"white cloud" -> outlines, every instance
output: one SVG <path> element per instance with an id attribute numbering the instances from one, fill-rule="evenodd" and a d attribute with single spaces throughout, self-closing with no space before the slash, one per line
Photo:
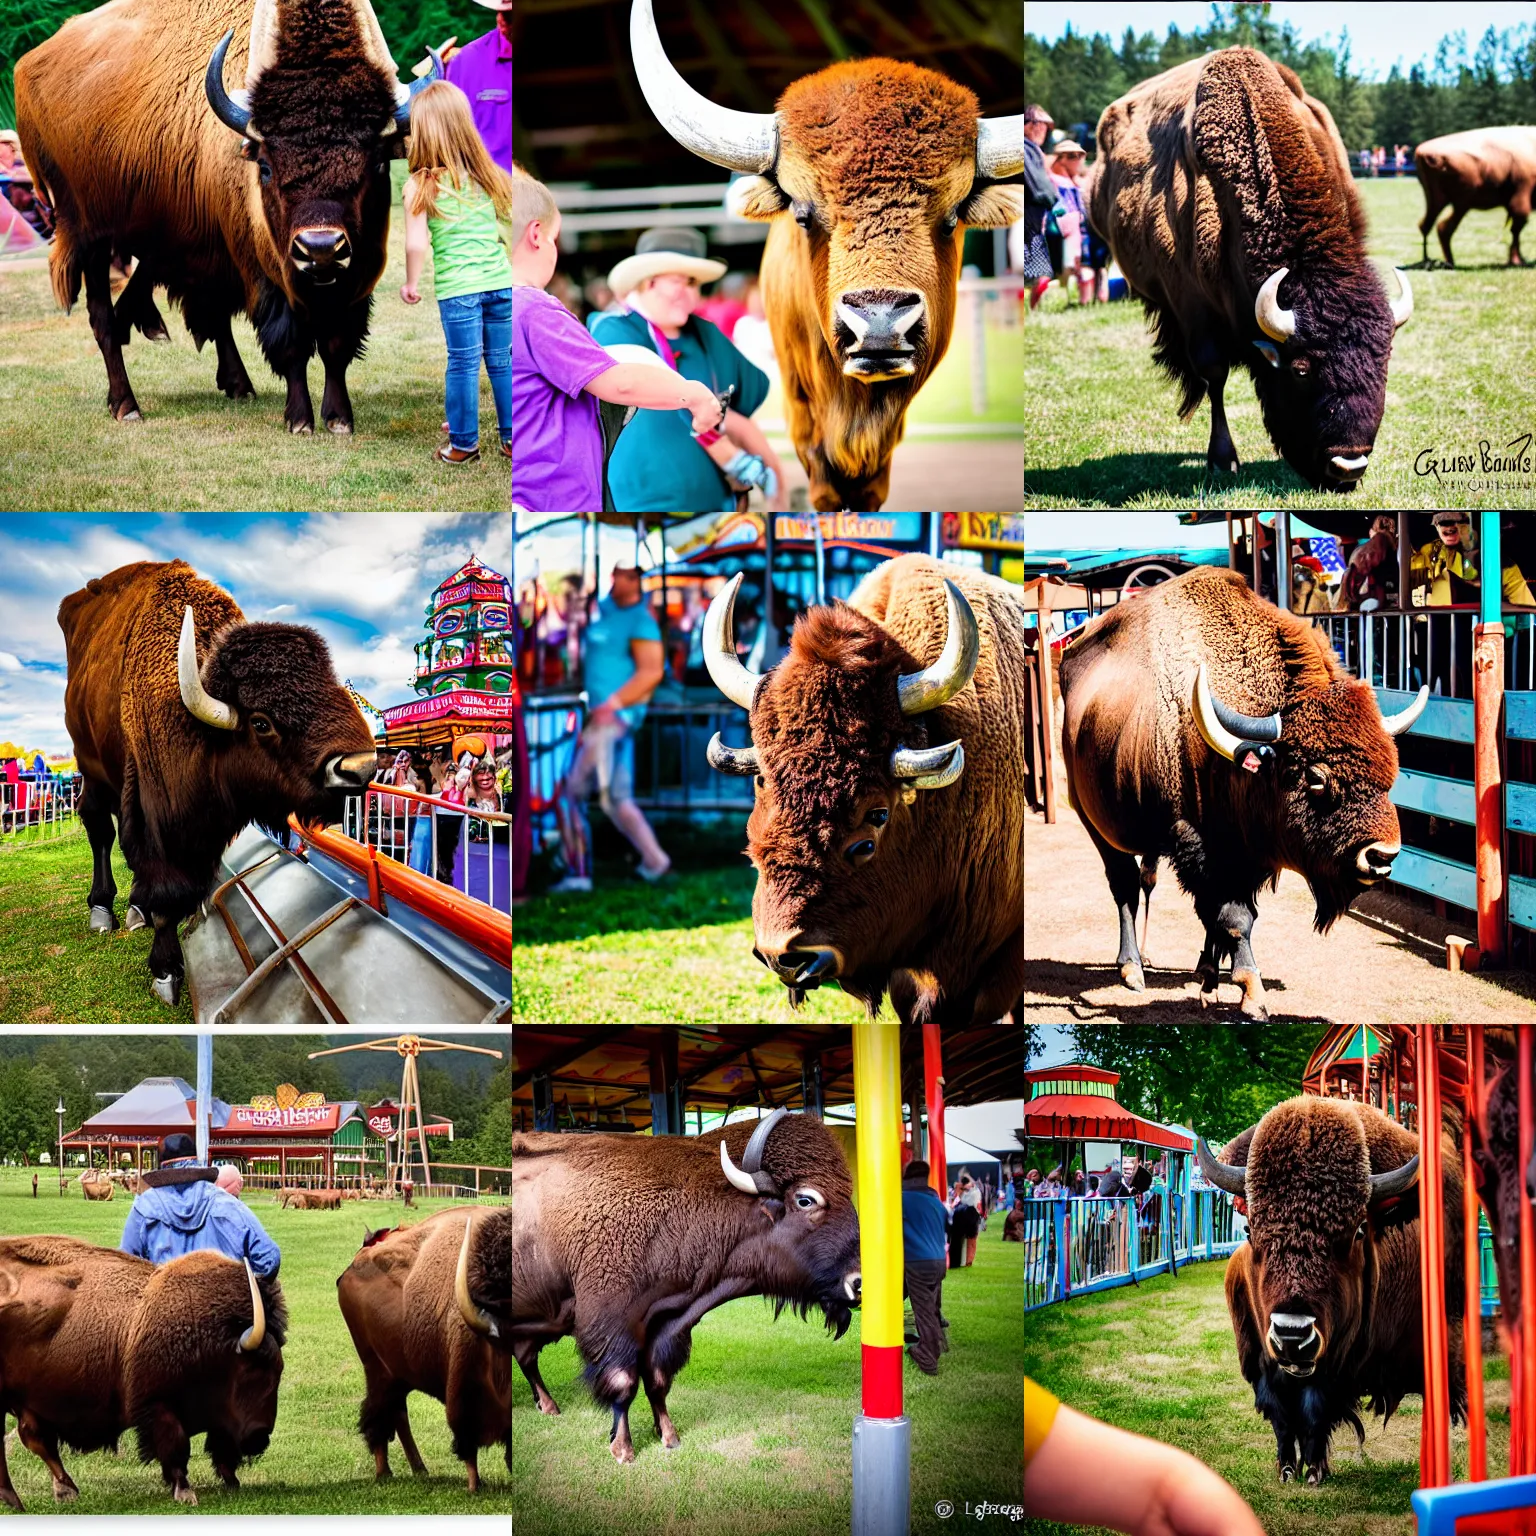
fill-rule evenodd
<path id="1" fill-rule="evenodd" d="M 7 671 L 22 671 L 22 664 L 18 657 L 7 651 L 0 651 L 0 670 Z"/>

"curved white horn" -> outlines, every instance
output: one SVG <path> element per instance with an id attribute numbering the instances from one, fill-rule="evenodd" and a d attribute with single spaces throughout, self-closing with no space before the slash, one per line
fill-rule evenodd
<path id="1" fill-rule="evenodd" d="M 1408 730 L 1417 720 L 1426 708 L 1429 697 L 1429 685 L 1423 685 L 1411 704 L 1395 714 L 1383 717 L 1383 727 L 1390 736 L 1397 736 Z"/>
<path id="2" fill-rule="evenodd" d="M 700 157 L 732 170 L 759 173 L 770 170 L 778 157 L 778 126 L 776 114 L 749 113 L 721 107 L 688 86 L 667 57 L 656 28 L 651 0 L 633 0 L 630 21 L 630 38 L 635 71 L 648 104 L 661 125 L 674 139 Z"/>
<path id="3" fill-rule="evenodd" d="M 194 614 L 191 605 L 186 605 L 178 646 L 178 677 L 182 700 L 189 712 L 207 724 L 225 730 L 237 729 L 238 721 L 235 711 L 229 706 L 206 692 L 201 681 L 197 658 Z"/>
<path id="4" fill-rule="evenodd" d="M 976 157 L 978 175 L 991 180 L 1003 179 L 1019 175 L 1023 171 L 1024 152 L 1023 115 L 978 119 L 978 131 Z"/>
<path id="5" fill-rule="evenodd" d="M 475 1304 L 469 1292 L 467 1271 L 473 1218 L 472 1213 L 467 1219 L 456 1267 L 454 1284 L 455 1298 L 461 1315 L 472 1330 L 483 1335 L 491 1335 L 494 1331 L 491 1322 Z"/>
<path id="6" fill-rule="evenodd" d="M 1412 315 L 1414 307 L 1414 298 L 1407 274 L 1401 267 L 1394 268 L 1401 290 L 1398 298 L 1391 301 L 1391 308 L 1395 329 L 1402 327 Z"/>
<path id="7" fill-rule="evenodd" d="M 732 621 L 734 602 L 743 580 L 743 573 L 739 573 L 712 599 L 706 614 L 703 641 L 703 655 L 710 677 L 721 692 L 739 706 L 750 711 L 755 690 L 761 679 L 742 664 L 736 654 Z"/>
<path id="8" fill-rule="evenodd" d="M 723 1173 L 734 1188 L 749 1195 L 756 1196 L 759 1192 L 755 1180 L 736 1166 L 729 1155 L 725 1142 L 723 1139 L 720 1143 L 720 1157 Z"/>
<path id="9" fill-rule="evenodd" d="M 253 1323 L 240 1337 L 237 1347 L 240 1352 L 252 1352 L 258 1349 L 264 1340 L 266 1328 L 266 1318 L 260 1290 L 248 1259 L 243 1259 L 248 1280 L 253 1312 Z"/>
<path id="10" fill-rule="evenodd" d="M 1202 661 L 1197 672 L 1193 697 L 1193 714 L 1197 728 L 1209 747 L 1228 760 L 1235 760 L 1235 754 L 1242 744 L 1241 740 L 1223 725 L 1217 714 L 1209 687 L 1206 665 Z"/>
<path id="11" fill-rule="evenodd" d="M 1262 331 L 1273 340 L 1279 342 L 1286 341 L 1295 335 L 1297 324 L 1294 311 L 1281 308 L 1278 298 L 1279 285 L 1288 274 L 1289 268 L 1280 267 L 1264 282 L 1255 298 L 1255 317 Z"/>
<path id="12" fill-rule="evenodd" d="M 944 788 L 956 781 L 964 771 L 965 761 L 963 744 L 956 740 L 936 747 L 925 749 L 898 748 L 893 750 L 890 761 L 892 775 L 916 788 L 929 789 Z"/>
<path id="13" fill-rule="evenodd" d="M 901 711 L 906 715 L 922 713 L 940 706 L 949 701 L 970 683 L 979 658 L 980 638 L 977 622 L 969 604 L 953 581 L 945 577 L 947 604 L 947 631 L 944 646 L 936 662 L 918 673 L 901 675 L 898 679 L 898 694 Z"/>

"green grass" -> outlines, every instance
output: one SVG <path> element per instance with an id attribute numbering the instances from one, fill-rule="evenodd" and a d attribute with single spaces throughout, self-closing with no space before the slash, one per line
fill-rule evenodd
<path id="1" fill-rule="evenodd" d="M 1394 341 L 1382 424 L 1365 478 L 1349 500 L 1354 508 L 1451 507 L 1521 507 L 1530 505 L 1529 474 L 1479 489 L 1483 476 L 1441 480 L 1415 472 L 1415 459 L 1426 449 L 1437 458 L 1476 453 L 1484 439 L 1497 451 L 1529 432 L 1536 409 L 1536 339 L 1527 320 L 1536 295 L 1536 271 L 1504 266 L 1509 241 L 1503 212 L 1469 213 L 1453 241 L 1459 268 L 1410 271 L 1416 311 Z M 1064 292 L 1055 283 L 1025 327 L 1025 397 L 1042 402 L 1027 432 L 1026 507 L 1189 508 L 1198 504 L 1211 414 L 1206 401 L 1185 424 L 1177 418 L 1177 391 L 1153 365 L 1140 302 L 1067 309 Z M 1307 509 L 1340 505 L 1332 493 L 1312 491 L 1272 449 L 1247 370 L 1235 370 L 1224 394 L 1229 424 L 1242 466 L 1235 476 L 1224 476 L 1206 496 L 1206 506 Z M 1414 181 L 1357 181 L 1369 222 L 1371 256 L 1410 267 L 1420 261 L 1423 195 Z"/>
<path id="2" fill-rule="evenodd" d="M 153 939 L 151 926 L 130 933 L 121 927 L 111 934 L 91 933 L 86 899 L 92 880 L 92 856 L 87 838 L 78 830 L 59 841 L 27 846 L 0 845 L 0 1023 L 147 1023 L 171 1025 L 194 1022 L 189 993 L 185 988 L 176 1009 L 168 1008 L 151 993 L 148 958 Z M 116 912 L 121 925 L 132 880 L 119 845 L 113 845 L 113 875 L 119 890 Z"/>
<path id="3" fill-rule="evenodd" d="M 1222 1475 L 1248 1500 L 1269 1536 L 1412 1536 L 1410 1497 L 1417 1485 L 1421 1399 L 1406 1398 L 1386 1429 L 1362 1410 L 1367 1440 L 1361 1453 L 1347 1427 L 1333 1436 L 1331 1477 L 1318 1489 L 1276 1481 L 1274 1434 L 1254 1409 L 1252 1391 L 1240 1374 L 1223 1287 L 1225 1263 L 1218 1261 L 1187 1266 L 1175 1278 L 1166 1275 L 1033 1311 L 1025 1318 L 1025 1372 L 1072 1407 L 1119 1427 L 1189 1451 Z M 1508 1453 L 1508 1368 L 1498 1350 L 1485 1350 L 1490 1476 L 1503 1475 Z M 1031 1536 L 1065 1536 L 1089 1529 L 1036 1520 L 1024 1524 Z M 1452 1428 L 1454 1478 L 1466 1478 L 1465 1428 Z"/>
<path id="4" fill-rule="evenodd" d="M 197 351 L 179 315 L 157 294 L 172 340 L 151 344 L 136 333 L 124 359 L 144 417 L 139 423 L 116 424 L 106 410 L 106 372 L 86 318 L 83 296 L 69 317 L 56 308 L 46 266 L 0 266 L 0 505 L 11 510 L 464 510 L 508 510 L 511 489 L 507 462 L 495 454 L 495 418 L 487 379 L 481 374 L 482 462 L 456 469 L 433 460 L 443 418 L 445 349 L 428 271 L 422 281 L 423 302 L 407 309 L 397 295 L 404 278 L 404 224 L 397 201 L 404 163 L 395 162 L 396 207 L 392 216 L 388 266 L 376 289 L 367 353 L 348 370 L 356 435 L 335 438 L 320 426 L 313 437 L 291 437 L 283 426 L 284 384 L 269 369 L 247 320 L 236 318 L 233 335 L 258 395 L 254 400 L 229 401 L 214 387 L 214 349 Z M 308 372 L 318 422 L 323 375 L 317 359 Z"/>
<path id="5" fill-rule="evenodd" d="M 513 1489 L 517 1536 L 597 1536 L 612 1533 L 668 1532 L 668 1536 L 842 1536 L 851 1518 L 851 1433 L 860 1398 L 858 1320 L 840 1342 L 815 1324 L 786 1313 L 776 1323 L 762 1298 L 746 1298 L 709 1312 L 694 1330 L 692 1359 L 677 1376 L 667 1406 L 683 1443 L 672 1453 L 660 1448 L 643 1395 L 629 1414 L 637 1459 L 626 1467 L 614 1462 L 608 1448 L 609 1414 L 594 1403 L 581 1380 L 581 1363 L 571 1339 L 545 1349 L 539 1358 L 544 1380 L 562 1411 L 557 1418 L 538 1414 L 519 1372 L 513 1378 Z M 1022 1247 L 1002 1244 L 999 1220 L 979 1238 L 976 1265 L 945 1280 L 943 1303 L 952 1345 L 934 1379 L 905 1369 L 904 1408 L 911 1421 L 912 1533 L 922 1536 L 955 1528 L 934 1514 L 936 1502 L 1019 1504 Z"/>
<path id="6" fill-rule="evenodd" d="M 851 1022 L 863 1015 L 863 1005 L 831 985 L 811 992 L 797 1014 L 791 1010 L 786 988 L 752 956 L 751 898 L 756 876 L 749 867 L 676 871 L 655 887 L 643 885 L 625 866 L 598 862 L 592 894 L 536 897 L 515 912 L 511 1006 L 514 1022 L 638 1023 L 643 1022 Z"/>
<path id="7" fill-rule="evenodd" d="M 443 1405 L 418 1393 L 409 1403 L 413 1432 L 431 1476 L 412 1478 L 397 1446 L 391 1454 L 396 1476 L 384 1485 L 373 1482 L 373 1459 L 355 1426 L 364 1386 L 362 1369 L 335 1299 L 335 1282 L 357 1251 L 363 1228 L 414 1222 L 457 1202 L 421 1201 L 421 1212 L 404 1214 L 398 1201 L 349 1202 L 338 1212 L 281 1210 L 269 1192 L 248 1192 L 245 1200 L 284 1254 L 280 1274 L 290 1319 L 276 1425 L 268 1452 L 240 1470 L 241 1490 L 224 1490 L 196 1439 L 188 1472 L 202 1513 L 508 1514 L 512 1506 L 503 1456 L 496 1447 L 480 1452 L 482 1491 L 469 1495 L 462 1466 L 452 1454 Z M 64 1459 L 82 1494 L 72 1505 L 54 1505 L 48 1473 L 40 1460 L 12 1440 L 8 1459 L 14 1485 L 30 1513 L 181 1514 L 162 1485 L 158 1465 L 140 1465 L 131 1432 L 121 1440 L 121 1454 L 64 1452 Z M 57 1170 L 38 1168 L 40 1197 L 31 1198 L 31 1169 L 0 1168 L 0 1236 L 50 1231 L 112 1248 L 120 1241 L 130 1202 L 120 1193 L 108 1203 L 86 1203 L 74 1183 L 62 1200 L 57 1193 Z"/>

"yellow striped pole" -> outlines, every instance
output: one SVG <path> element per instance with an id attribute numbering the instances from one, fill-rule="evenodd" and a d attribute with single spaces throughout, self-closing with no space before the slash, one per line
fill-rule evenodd
<path id="1" fill-rule="evenodd" d="M 855 1422 L 853 1436 L 853 1536 L 907 1536 L 910 1520 L 910 1423 L 902 1411 L 903 1236 L 901 1182 L 902 1133 L 898 1023 L 865 1021 L 853 1025 L 855 1093 L 858 1134 L 857 1156 L 860 1194 L 862 1410 Z"/>

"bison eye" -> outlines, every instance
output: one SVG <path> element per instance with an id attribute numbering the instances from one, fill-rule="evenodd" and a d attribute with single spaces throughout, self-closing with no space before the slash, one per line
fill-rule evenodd
<path id="1" fill-rule="evenodd" d="M 259 180 L 264 185 L 270 183 L 273 173 L 270 163 L 264 158 L 258 160 Z"/>
<path id="2" fill-rule="evenodd" d="M 882 827 L 888 822 L 889 812 L 886 807 L 874 807 L 866 817 L 866 823 L 878 828 Z"/>
<path id="3" fill-rule="evenodd" d="M 796 1207 L 801 1210 L 811 1210 L 825 1207 L 826 1203 L 825 1199 L 817 1190 L 808 1187 L 801 1190 L 796 1194 L 795 1201 Z"/>
<path id="4" fill-rule="evenodd" d="M 1302 378 L 1307 377 L 1312 369 L 1309 359 L 1305 357 L 1297 357 L 1291 361 L 1290 368 L 1295 375 Z"/>
<path id="5" fill-rule="evenodd" d="M 851 845 L 845 852 L 845 856 L 851 864 L 856 866 L 861 865 L 873 857 L 875 850 L 875 841 L 870 838 L 863 838 Z"/>
<path id="6" fill-rule="evenodd" d="M 1305 774 L 1306 791 L 1315 796 L 1325 793 L 1332 779 L 1331 771 L 1326 764 L 1314 763 L 1307 766 Z"/>
<path id="7" fill-rule="evenodd" d="M 268 718 L 260 714 L 253 714 L 251 718 L 252 728 L 258 736 L 272 736 L 276 734 L 275 728 Z"/>
<path id="8" fill-rule="evenodd" d="M 958 210 L 952 210 L 940 219 L 940 230 L 942 235 L 947 236 L 953 235 L 960 221 Z"/>
<path id="9" fill-rule="evenodd" d="M 795 200 L 791 206 L 792 212 L 796 223 L 803 229 L 809 232 L 814 224 L 814 208 L 810 202 L 803 200 Z"/>

